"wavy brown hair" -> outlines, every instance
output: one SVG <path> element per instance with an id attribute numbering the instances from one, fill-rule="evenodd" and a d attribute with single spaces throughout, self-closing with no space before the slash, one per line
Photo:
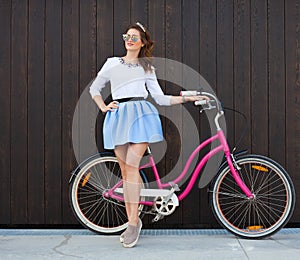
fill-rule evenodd
<path id="1" fill-rule="evenodd" d="M 144 33 L 143 29 L 137 24 L 133 24 L 129 26 L 128 26 L 125 32 L 126 33 L 127 33 L 129 29 L 135 29 L 139 31 L 140 33 L 142 43 L 143 41 L 144 46 L 141 48 L 138 56 L 140 64 L 144 68 L 145 72 L 152 72 L 152 53 L 154 46 L 154 42 L 152 41 L 148 30 L 144 27 L 145 31 Z"/>

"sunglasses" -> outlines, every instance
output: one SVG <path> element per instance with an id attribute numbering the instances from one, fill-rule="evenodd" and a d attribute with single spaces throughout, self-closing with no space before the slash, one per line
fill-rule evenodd
<path id="1" fill-rule="evenodd" d="M 132 42 L 137 42 L 140 38 L 140 37 L 135 35 L 123 34 L 123 39 L 125 42 L 130 40 L 131 38 Z"/>

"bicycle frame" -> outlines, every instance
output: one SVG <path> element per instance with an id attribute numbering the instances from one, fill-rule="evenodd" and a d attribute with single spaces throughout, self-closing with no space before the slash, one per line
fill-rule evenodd
<path id="1" fill-rule="evenodd" d="M 237 184 L 249 199 L 251 199 L 255 196 L 252 193 L 242 180 L 239 175 L 232 161 L 230 150 L 225 136 L 223 131 L 220 127 L 218 121 L 221 116 L 223 116 L 223 111 L 219 111 L 215 117 L 215 124 L 217 129 L 217 133 L 203 142 L 193 151 L 189 157 L 183 170 L 177 178 L 171 182 L 166 183 L 162 183 L 153 157 L 151 153 L 149 153 L 149 162 L 139 167 L 139 169 L 142 169 L 151 167 L 158 187 L 158 189 L 171 188 L 173 183 L 177 184 L 184 178 L 188 171 L 193 160 L 198 153 L 205 147 L 211 143 L 217 140 L 219 141 L 219 145 L 207 153 L 200 161 L 197 165 L 193 172 L 191 176 L 188 184 L 184 190 L 179 194 L 178 199 L 180 201 L 184 199 L 188 195 L 192 189 L 197 179 L 200 172 L 210 158 L 222 151 L 225 155 L 225 157 L 230 168 L 232 174 Z M 112 188 L 103 195 L 109 197 L 116 199 L 120 201 L 124 201 L 123 197 L 115 193 L 114 194 L 114 190 L 122 186 L 122 181 L 120 181 Z M 140 201 L 140 204 L 151 206 L 153 205 L 153 201 Z"/>
<path id="2" fill-rule="evenodd" d="M 205 147 L 209 144 L 218 139 L 221 144 L 206 154 L 200 161 L 197 165 L 193 172 L 188 184 L 183 191 L 178 197 L 179 201 L 183 200 L 191 191 L 196 181 L 201 170 L 210 158 L 219 152 L 223 151 L 225 155 L 228 164 L 231 170 L 231 172 L 236 182 L 241 189 L 249 199 L 253 198 L 253 195 L 247 186 L 243 182 L 234 166 L 231 158 L 231 154 L 223 130 L 217 130 L 217 134 L 209 138 L 200 144 L 192 153 L 188 159 L 184 168 L 180 175 L 176 179 L 171 182 L 177 184 L 178 184 L 186 175 L 191 164 L 196 155 Z M 151 167 L 155 177 L 157 185 L 159 189 L 168 188 L 172 187 L 170 183 L 162 183 L 152 154 L 149 154 L 149 162 L 141 166 L 140 165 L 140 169 Z M 113 188 L 108 191 L 109 197 L 122 201 L 123 201 L 123 197 L 114 193 L 114 190 L 122 186 L 122 181 L 119 181 Z M 140 203 L 148 206 L 152 206 L 154 202 L 150 201 L 140 201 Z"/>

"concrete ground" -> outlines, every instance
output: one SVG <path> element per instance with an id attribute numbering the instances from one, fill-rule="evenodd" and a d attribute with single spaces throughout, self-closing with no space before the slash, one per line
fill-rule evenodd
<path id="1" fill-rule="evenodd" d="M 59 230 L 49 230 L 42 229 L 38 230 L 28 229 L 0 229 L 0 259 L 72 259 L 99 259 L 103 260 L 108 259 L 153 260 L 160 259 L 184 259 L 188 260 L 197 259 L 250 259 L 257 260 L 300 259 L 300 229 L 283 229 L 271 237 L 261 240 L 248 240 L 237 238 L 226 231 L 221 229 L 213 230 L 142 230 L 138 244 L 133 248 L 129 249 L 122 246 L 118 236 L 107 236 L 97 235 L 87 230 L 71 230 L 67 229 Z"/>

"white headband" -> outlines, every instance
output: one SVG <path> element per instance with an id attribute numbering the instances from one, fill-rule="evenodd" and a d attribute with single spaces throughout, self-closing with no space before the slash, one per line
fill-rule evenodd
<path id="1" fill-rule="evenodd" d="M 142 32 L 146 32 L 145 28 L 144 27 L 141 23 L 137 22 L 136 21 L 136 25 L 137 25 L 144 31 Z"/>

